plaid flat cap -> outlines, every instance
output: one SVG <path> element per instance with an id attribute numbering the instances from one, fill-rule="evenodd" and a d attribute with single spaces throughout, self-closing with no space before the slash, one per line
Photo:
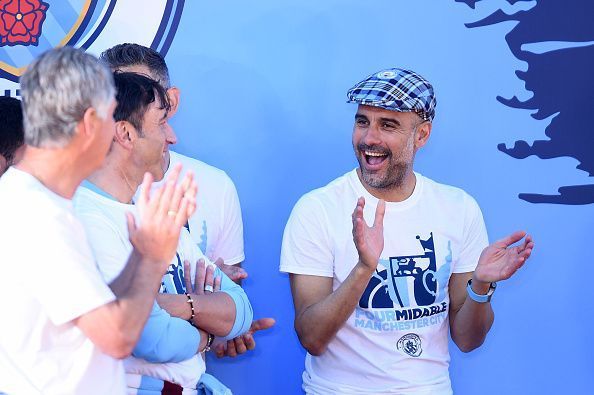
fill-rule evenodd
<path id="1" fill-rule="evenodd" d="M 397 68 L 393 68 L 376 72 L 354 86 L 347 93 L 348 102 L 371 106 L 380 107 L 389 110 L 401 112 L 415 112 L 422 118 L 428 121 L 432 121 L 435 115 L 436 99 L 433 87 L 428 81 L 418 74 L 412 71 Z"/>

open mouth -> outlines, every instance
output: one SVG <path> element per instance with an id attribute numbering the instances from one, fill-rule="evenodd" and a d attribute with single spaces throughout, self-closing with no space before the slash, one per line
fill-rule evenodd
<path id="1" fill-rule="evenodd" d="M 373 167 L 379 166 L 388 158 L 388 154 L 384 152 L 380 152 L 367 150 L 363 150 L 362 152 L 365 159 L 365 162 L 369 165 Z"/>

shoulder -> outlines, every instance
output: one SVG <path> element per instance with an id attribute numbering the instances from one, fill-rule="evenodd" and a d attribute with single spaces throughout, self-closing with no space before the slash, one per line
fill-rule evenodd
<path id="1" fill-rule="evenodd" d="M 220 185 L 221 182 L 228 184 L 228 183 L 232 184 L 232 181 L 225 171 L 222 170 L 197 159 L 186 156 L 170 150 L 170 168 L 176 164 L 181 163 L 183 167 L 183 171 L 192 171 L 197 181 Z"/>
<path id="2" fill-rule="evenodd" d="M 443 204 L 452 205 L 462 207 L 474 207 L 478 208 L 478 204 L 473 197 L 461 188 L 437 182 L 429 178 L 417 173 L 417 177 L 420 177 L 423 183 L 423 187 L 424 195 L 428 197 L 437 199 Z"/>

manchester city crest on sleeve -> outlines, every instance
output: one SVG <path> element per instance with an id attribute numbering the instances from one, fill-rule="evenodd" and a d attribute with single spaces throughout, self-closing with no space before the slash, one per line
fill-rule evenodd
<path id="1" fill-rule="evenodd" d="M 410 333 L 401 337 L 397 342 L 397 349 L 402 352 L 410 356 L 415 357 L 419 357 L 422 353 L 422 343 L 420 337 L 416 334 Z"/>

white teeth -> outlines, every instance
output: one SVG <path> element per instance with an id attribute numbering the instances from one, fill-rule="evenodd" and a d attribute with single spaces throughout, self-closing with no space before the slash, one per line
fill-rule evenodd
<path id="1" fill-rule="evenodd" d="M 381 156 L 386 156 L 386 154 L 375 152 L 368 151 L 364 151 L 364 154 L 368 156 L 380 157 Z"/>

